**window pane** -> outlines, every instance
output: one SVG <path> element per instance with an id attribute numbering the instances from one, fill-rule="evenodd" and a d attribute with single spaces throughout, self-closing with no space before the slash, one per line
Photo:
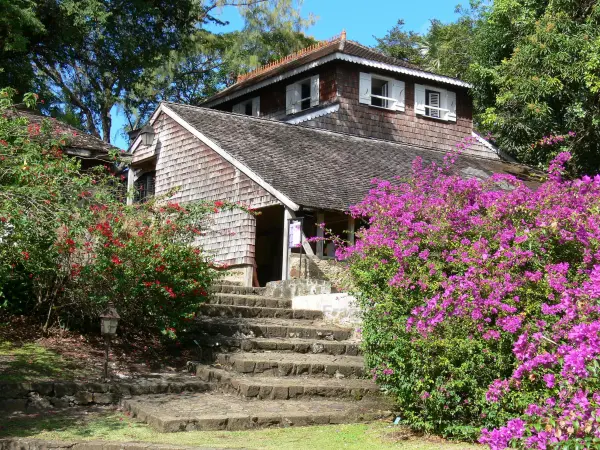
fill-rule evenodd
<path id="1" fill-rule="evenodd" d="M 426 90 L 426 106 L 433 106 L 431 107 L 440 108 L 440 93 L 436 91 Z M 430 117 L 437 118 L 441 118 L 441 113 L 439 109 L 428 108 L 426 107 L 425 110 L 425 115 Z"/>
<path id="2" fill-rule="evenodd" d="M 244 105 L 244 114 L 247 115 L 252 116 L 252 102 L 250 101 Z"/>
<path id="3" fill-rule="evenodd" d="M 310 81 L 306 81 L 301 84 L 301 108 L 302 110 L 310 108 L 310 104 L 311 90 Z"/>
<path id="4" fill-rule="evenodd" d="M 388 97 L 388 82 L 380 79 L 372 78 L 371 94 L 375 96 Z M 384 100 L 380 98 L 372 97 L 371 100 L 371 105 L 376 106 L 388 108 L 388 101 Z"/>

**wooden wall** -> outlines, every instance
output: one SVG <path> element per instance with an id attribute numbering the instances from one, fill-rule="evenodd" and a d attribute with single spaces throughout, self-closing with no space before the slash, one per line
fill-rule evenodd
<path id="1" fill-rule="evenodd" d="M 470 138 L 473 130 L 472 109 L 472 101 L 466 88 L 456 86 L 440 85 L 430 80 L 386 72 L 341 61 L 334 61 L 312 70 L 270 85 L 239 98 L 214 107 L 224 111 L 231 111 L 233 104 L 249 98 L 260 96 L 261 108 L 261 117 L 279 120 L 287 120 L 298 115 L 306 114 L 309 110 L 288 117 L 285 112 L 285 96 L 286 86 L 294 82 L 318 73 L 320 77 L 320 106 L 340 102 L 340 111 L 319 118 L 301 123 L 301 125 L 319 128 L 366 137 L 386 140 L 435 150 L 448 151 L 456 148 L 456 144 L 466 138 L 472 141 L 469 148 L 464 153 L 495 159 L 499 159 L 498 155 L 480 143 Z M 406 87 L 404 112 L 386 110 L 359 103 L 359 75 L 361 71 L 375 73 L 399 79 L 405 82 Z M 457 93 L 457 122 L 448 122 L 415 115 L 414 110 L 414 87 L 415 83 L 442 87 Z"/>
<path id="2" fill-rule="evenodd" d="M 251 208 L 259 208 L 279 204 L 275 198 L 177 123 L 163 112 L 155 123 L 156 138 L 152 147 L 140 147 L 133 157 L 133 165 L 156 152 L 156 196 L 164 195 L 174 188 L 179 186 L 179 191 L 170 199 L 183 203 L 201 200 L 215 201 L 226 200 L 244 204 Z M 205 250 L 215 253 L 217 261 L 230 265 L 243 265 L 252 264 L 255 253 L 255 217 L 242 211 L 216 213 L 210 223 L 209 233 L 199 241 Z"/>

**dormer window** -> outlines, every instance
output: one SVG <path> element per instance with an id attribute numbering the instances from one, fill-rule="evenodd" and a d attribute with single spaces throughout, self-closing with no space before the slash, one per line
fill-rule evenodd
<path id="1" fill-rule="evenodd" d="M 232 107 L 232 112 L 256 117 L 260 116 L 260 97 L 255 97 L 236 104 Z"/>
<path id="2" fill-rule="evenodd" d="M 286 114 L 290 115 L 319 105 L 320 95 L 319 74 L 297 82 L 286 87 Z"/>
<path id="3" fill-rule="evenodd" d="M 415 84 L 415 114 L 427 117 L 440 120 L 456 122 L 456 93 L 440 88 Z"/>
<path id="4" fill-rule="evenodd" d="M 405 111 L 405 82 L 376 74 L 366 73 L 360 73 L 359 92 L 359 102 L 363 104 L 395 111 Z"/>

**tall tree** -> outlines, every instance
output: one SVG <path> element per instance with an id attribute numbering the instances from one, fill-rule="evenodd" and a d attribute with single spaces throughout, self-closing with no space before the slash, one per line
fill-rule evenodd
<path id="1" fill-rule="evenodd" d="M 481 13 L 484 9 L 484 2 L 477 0 L 473 0 L 467 8 L 457 5 L 456 12 L 460 17 L 454 22 L 444 23 L 436 19 L 431 20 L 428 30 L 422 34 L 412 31 L 404 31 L 404 21 L 400 20 L 383 38 L 376 38 L 377 42 L 376 48 L 389 56 L 401 59 L 432 72 L 453 77 L 465 78 L 472 58 L 471 49 L 474 33 L 480 21 Z"/>
<path id="2" fill-rule="evenodd" d="M 481 112 L 478 117 L 481 126 L 492 132 L 501 148 L 527 163 L 544 167 L 566 146 L 573 154 L 574 169 L 580 173 L 597 173 L 600 168 L 600 4 L 592 0 L 577 1 L 563 0 L 495 0 L 493 6 L 485 15 L 485 20 L 477 31 L 473 49 L 474 59 L 470 79 L 475 84 L 474 95 Z"/>
<path id="3" fill-rule="evenodd" d="M 141 86 L 161 87 L 155 83 L 156 69 L 169 63 L 174 67 L 182 62 L 174 55 L 189 55 L 192 48 L 203 47 L 206 51 L 199 58 L 220 52 L 219 47 L 213 48 L 209 46 L 219 40 L 207 39 L 206 24 L 223 24 L 214 14 L 222 7 L 238 7 L 245 18 L 263 11 L 278 18 L 277 25 L 285 29 L 302 23 L 298 11 L 299 0 L 43 0 L 38 0 L 31 10 L 41 26 L 25 43 L 18 56 L 29 61 L 38 74 L 42 74 L 50 86 L 80 118 L 87 131 L 109 141 L 112 121 L 111 112 L 114 106 L 124 104 L 124 99 Z"/>
<path id="4" fill-rule="evenodd" d="M 254 9 L 246 11 L 246 25 L 243 30 L 222 34 L 216 34 L 205 31 L 198 32 L 187 48 L 182 51 L 172 53 L 166 63 L 154 70 L 147 83 L 139 84 L 129 93 L 124 102 L 124 111 L 131 129 L 145 122 L 161 100 L 198 104 L 219 90 L 235 83 L 237 75 L 245 73 L 255 68 L 313 44 L 315 40 L 305 35 L 301 29 L 313 19 L 302 20 L 298 18 L 286 24 L 281 24 L 281 17 L 274 16 L 272 11 Z"/>
<path id="5" fill-rule="evenodd" d="M 423 49 L 423 36 L 420 34 L 411 30 L 407 31 L 404 29 L 405 23 L 403 19 L 399 19 L 396 25 L 391 29 L 387 33 L 384 37 L 380 38 L 374 36 L 377 42 L 375 48 L 381 52 L 390 56 L 421 67 L 425 64 L 425 57 Z"/>

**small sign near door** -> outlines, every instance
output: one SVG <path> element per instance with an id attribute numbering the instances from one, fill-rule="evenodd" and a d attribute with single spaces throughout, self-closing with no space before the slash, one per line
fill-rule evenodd
<path id="1" fill-rule="evenodd" d="M 302 220 L 290 220 L 289 225 L 289 233 L 288 240 L 290 248 L 297 248 L 302 246 Z"/>

